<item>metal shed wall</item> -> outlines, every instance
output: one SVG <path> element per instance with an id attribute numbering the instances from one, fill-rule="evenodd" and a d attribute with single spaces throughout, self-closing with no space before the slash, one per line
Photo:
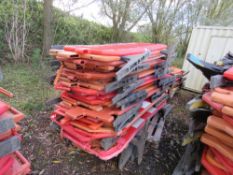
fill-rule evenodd
<path id="1" fill-rule="evenodd" d="M 212 63 L 217 60 L 218 60 L 225 55 L 229 51 L 233 52 L 233 28 L 229 27 L 205 26 L 194 27 L 191 36 L 186 54 L 187 56 L 187 53 L 191 53 L 199 57 L 208 62 Z M 185 82 L 185 88 L 194 91 L 200 92 L 202 88 L 202 87 L 207 81 L 200 71 L 198 70 L 187 61 L 185 55 L 185 59 L 183 65 L 183 70 L 188 71 L 189 71 L 189 73 Z"/>

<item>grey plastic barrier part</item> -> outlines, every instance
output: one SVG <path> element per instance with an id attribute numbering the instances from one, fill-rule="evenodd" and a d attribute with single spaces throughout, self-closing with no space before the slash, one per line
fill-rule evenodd
<path id="1" fill-rule="evenodd" d="M 21 144 L 19 138 L 16 136 L 14 136 L 4 141 L 0 142 L 0 157 L 2 157 L 9 154 L 14 152 L 20 149 L 21 148 Z"/>
<path id="2" fill-rule="evenodd" d="M 0 133 L 3 133 L 11 129 L 15 128 L 15 124 L 12 118 L 3 118 L 5 119 L 1 119 L 0 122 Z"/>

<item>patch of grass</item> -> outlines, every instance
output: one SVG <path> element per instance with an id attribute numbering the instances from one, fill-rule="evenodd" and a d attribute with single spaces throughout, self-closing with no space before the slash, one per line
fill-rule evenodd
<path id="1" fill-rule="evenodd" d="M 3 81 L 0 82 L 0 86 L 10 91 L 14 94 L 14 98 L 8 98 L 1 95 L 2 99 L 27 114 L 31 114 L 34 110 L 43 110 L 45 106 L 45 102 L 46 100 L 55 96 L 55 91 L 51 85 L 47 81 L 47 77 L 52 76 L 51 68 L 46 64 L 39 64 L 36 66 L 32 66 L 25 64 L 10 64 L 2 66 L 3 76 Z"/>

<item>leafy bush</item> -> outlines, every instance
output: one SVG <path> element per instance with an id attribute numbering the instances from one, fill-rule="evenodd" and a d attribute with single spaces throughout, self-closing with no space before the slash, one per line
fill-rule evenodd
<path id="1" fill-rule="evenodd" d="M 111 29 L 93 22 L 90 22 L 81 18 L 69 15 L 54 7 L 53 12 L 53 31 L 54 35 L 53 44 L 86 44 L 109 43 L 111 36 Z M 40 56 L 40 52 L 41 51 L 37 50 L 42 48 L 43 24 L 43 4 L 35 0 L 27 0 L 26 22 L 28 27 L 27 38 L 26 52 L 27 58 L 21 58 L 21 62 L 35 62 Z M 5 24 L 11 22 L 12 11 L 14 4 L 10 1 L 4 0 L 0 2 L 0 50 L 1 62 L 3 61 L 2 58 L 5 60 L 12 60 L 9 48 L 8 47 L 6 39 L 6 31 L 11 29 Z M 17 5 L 20 7 L 22 1 L 16 1 Z"/>
<path id="2" fill-rule="evenodd" d="M 53 43 L 56 44 L 90 44 L 105 43 L 109 42 L 111 35 L 111 29 L 93 22 L 88 21 L 84 19 L 78 17 L 70 16 L 66 14 L 61 15 L 61 11 L 56 9 L 55 11 L 54 24 L 54 29 L 55 27 L 54 34 L 54 39 Z"/>

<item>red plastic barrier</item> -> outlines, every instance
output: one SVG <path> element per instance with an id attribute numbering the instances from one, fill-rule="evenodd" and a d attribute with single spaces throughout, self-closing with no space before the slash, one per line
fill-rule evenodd
<path id="1" fill-rule="evenodd" d="M 227 173 L 220 169 L 216 167 L 207 161 L 206 157 L 208 148 L 206 147 L 203 152 L 201 162 L 202 164 L 211 175 L 228 175 Z"/>
<path id="2" fill-rule="evenodd" d="M 58 124 L 64 131 L 75 137 L 81 141 L 84 142 L 92 141 L 93 140 L 102 138 L 111 137 L 118 135 L 120 135 L 125 132 L 126 132 L 129 127 L 148 110 L 159 100 L 162 98 L 159 98 L 159 99 L 152 103 L 146 102 L 146 101 L 142 104 L 144 104 L 140 110 L 139 109 L 139 114 L 129 123 L 127 124 L 125 128 L 117 133 L 109 132 L 94 133 L 90 133 L 86 131 L 79 129 L 71 125 L 70 122 L 69 122 L 62 124 L 60 120 L 59 122 L 59 117 L 56 112 L 51 116 L 51 120 Z M 125 111 L 114 112 L 114 110 L 108 110 L 109 112 L 109 114 L 114 114 L 113 113 L 121 115 L 129 110 L 136 105 L 132 105 L 130 108 L 123 110 Z M 160 107 L 165 105 L 166 104 L 166 100 L 163 100 L 159 105 Z M 159 110 L 161 109 L 158 106 Z"/>
<path id="3" fill-rule="evenodd" d="M 225 78 L 230 79 L 228 80 L 233 80 L 233 67 L 231 67 L 231 68 L 224 72 L 224 74 L 223 74 Z"/>
<path id="4" fill-rule="evenodd" d="M 0 102 L 0 115 L 7 111 L 10 107 L 9 105 L 1 101 Z"/>
<path id="5" fill-rule="evenodd" d="M 16 109 L 12 107 L 9 108 L 9 109 L 0 115 L 0 119 L 3 118 L 13 118 L 16 123 L 20 121 L 25 117 L 23 113 L 22 113 Z"/>
<path id="6" fill-rule="evenodd" d="M 13 161 L 14 161 L 11 155 L 7 155 L 7 156 L 2 157 L 4 158 L 0 158 L 0 175 L 5 175 L 9 170 L 12 166 L 13 165 Z"/>
<path id="7" fill-rule="evenodd" d="M 100 96 L 100 95 L 102 96 L 111 94 L 115 94 L 113 93 L 105 93 L 104 91 L 100 91 L 92 89 L 82 87 L 78 86 L 73 86 L 75 87 L 71 87 L 71 92 L 79 94 L 83 96 L 91 95 Z"/>
<path id="8" fill-rule="evenodd" d="M 31 170 L 30 169 L 30 164 L 23 156 L 20 152 L 16 151 L 16 152 L 6 156 L 2 158 L 0 158 L 0 175 L 24 175 L 28 174 Z"/>
<path id="9" fill-rule="evenodd" d="M 113 66 L 117 67 L 126 63 L 123 61 L 119 61 L 103 62 L 94 60 L 90 60 L 81 58 L 79 59 L 72 60 L 73 63 L 84 65 L 88 65 L 89 64 L 95 66 Z"/>
<path id="10" fill-rule="evenodd" d="M 163 50 L 164 50 L 168 47 L 166 45 L 160 44 L 142 43 L 126 43 L 122 44 L 117 44 L 105 45 L 87 46 L 66 46 L 65 45 L 64 50 L 69 51 L 73 51 L 79 54 L 92 54 L 96 55 L 115 56 L 119 56 L 134 55 L 143 53 L 145 50 L 146 49 L 150 50 L 152 52 Z"/>
<path id="11" fill-rule="evenodd" d="M 230 117 L 226 115 L 222 115 L 222 118 L 226 121 L 233 126 L 233 117 Z"/>
<path id="12" fill-rule="evenodd" d="M 111 99 L 117 94 L 113 93 L 104 93 L 103 91 L 99 91 L 88 89 L 81 88 L 79 87 L 74 87 L 76 88 L 71 88 L 71 89 L 73 93 L 69 93 L 65 92 L 62 93 L 62 96 L 67 96 L 82 102 L 87 103 L 93 105 L 103 105 L 111 103 Z M 141 88 L 142 91 L 142 87 L 151 84 L 155 84 L 154 82 L 158 79 L 153 76 L 148 76 L 141 79 L 143 81 L 136 90 L 139 88 Z M 98 96 L 96 95 L 97 93 L 98 95 Z M 95 95 L 92 95 L 93 94 Z"/>
<path id="13" fill-rule="evenodd" d="M 106 96 L 84 96 L 80 95 L 77 93 L 73 93 L 73 94 L 65 92 L 64 93 L 63 91 L 62 96 L 67 96 L 82 102 L 92 105 L 101 105 L 105 106 L 111 103 L 111 99 L 113 96 L 114 95 Z"/>
<path id="14" fill-rule="evenodd" d="M 110 133 L 90 133 L 82 130 L 78 128 L 73 127 L 70 123 L 62 124 L 59 120 L 59 116 L 55 113 L 50 116 L 51 120 L 60 126 L 62 130 L 68 133 L 74 137 L 82 142 L 89 142 L 98 139 L 112 137 L 116 136 L 116 134 Z"/>
<path id="15" fill-rule="evenodd" d="M 0 158 L 0 175 L 25 175 L 29 173 L 30 171 L 30 163 L 24 158 L 22 154 L 17 151 L 15 152 L 7 155 L 5 155 L 4 151 L 3 154 L 4 156 Z M 21 142 L 22 137 L 16 132 L 21 129 L 20 127 L 17 123 L 23 119 L 24 118 L 24 114 L 12 107 L 8 104 L 2 101 L 0 101 L 0 120 L 9 118 L 14 120 L 14 125 L 10 126 L 12 127 L 8 127 L 7 126 L 8 130 L 3 130 L 3 131 L 0 135 L 0 142 L 4 141 L 7 139 L 11 139 L 12 136 L 17 137 Z M 14 95 L 13 94 L 7 91 L 2 88 L 0 88 L 0 92 L 8 96 L 8 97 L 12 97 Z M 12 145 L 14 150 L 19 147 L 18 143 L 19 144 L 17 141 L 17 145 Z M 4 143 L 3 147 L 8 145 Z M 8 154 L 8 150 L 4 150 L 7 151 Z M 18 146 L 17 147 L 13 147 L 16 146 Z"/>
<path id="16" fill-rule="evenodd" d="M 227 168 L 229 172 L 231 172 L 232 175 L 233 173 L 233 161 L 232 161 L 229 159 L 225 157 L 215 149 L 214 148 L 208 148 L 211 149 L 211 150 L 219 162 L 221 162 L 224 166 L 225 167 Z"/>
<path id="17" fill-rule="evenodd" d="M 12 93 L 1 87 L 0 88 L 0 93 L 1 93 L 7 96 L 7 97 L 11 97 L 10 98 L 14 96 L 13 93 Z"/>
<path id="18" fill-rule="evenodd" d="M 104 151 L 105 150 L 96 149 L 92 148 L 92 145 L 87 143 L 84 143 L 77 139 L 75 137 L 64 131 L 61 133 L 63 137 L 68 139 L 71 141 L 77 146 L 91 154 L 92 154 L 98 157 L 103 160 L 108 160 L 119 155 L 128 145 L 130 142 L 141 128 L 144 126 L 146 120 L 148 120 L 153 116 L 161 109 L 164 107 L 165 103 L 161 103 L 156 109 L 147 111 L 144 115 L 136 120 L 131 127 L 128 128 L 126 133 L 120 137 L 119 138 L 114 146 L 112 147 L 108 150 Z"/>
<path id="19" fill-rule="evenodd" d="M 205 93 L 202 97 L 203 101 L 204 101 L 208 104 L 213 108 L 219 112 L 221 112 L 223 107 L 223 105 L 212 101 L 211 98 L 211 92 L 207 92 L 209 93 Z"/>

